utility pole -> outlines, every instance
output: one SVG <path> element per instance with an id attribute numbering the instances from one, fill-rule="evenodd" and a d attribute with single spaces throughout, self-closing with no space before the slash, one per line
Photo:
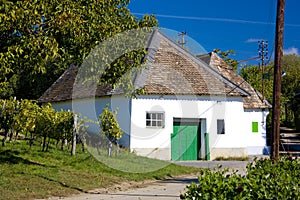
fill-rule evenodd
<path id="1" fill-rule="evenodd" d="M 264 78 L 265 70 L 265 59 L 269 59 L 267 58 L 268 54 L 268 41 L 260 40 L 262 41 L 258 41 L 259 45 L 259 50 L 258 48 L 259 56 L 261 59 L 262 75 L 262 102 L 264 102 L 264 82 L 265 76 Z"/>
<path id="2" fill-rule="evenodd" d="M 275 52 L 274 71 L 273 94 L 273 102 L 272 106 L 273 110 L 272 115 L 272 130 L 273 134 L 272 141 L 272 151 L 271 158 L 277 161 L 279 157 L 279 152 L 280 130 L 280 100 L 281 92 L 282 68 L 283 46 L 284 21 L 284 14 L 285 0 L 277 0 L 277 10 L 275 40 Z"/>
<path id="3" fill-rule="evenodd" d="M 187 33 L 188 32 L 180 32 L 179 31 L 178 36 L 181 36 L 181 42 L 177 42 L 182 46 L 183 49 L 185 44 L 186 44 L 185 39 L 186 38 L 184 38 Z"/>

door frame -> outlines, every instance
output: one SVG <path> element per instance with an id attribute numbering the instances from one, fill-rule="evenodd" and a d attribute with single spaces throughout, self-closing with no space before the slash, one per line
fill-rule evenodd
<path id="1" fill-rule="evenodd" d="M 197 135 L 197 160 L 205 160 L 206 158 L 207 151 L 206 146 L 206 141 L 205 137 L 206 131 L 206 119 L 204 118 L 175 118 L 174 116 L 173 121 L 173 127 L 174 129 L 174 125 L 179 123 L 179 125 L 196 125 L 198 126 Z M 172 151 L 172 135 L 171 137 L 171 153 Z M 172 153 L 170 154 L 172 155 Z M 172 160 L 172 156 L 171 157 Z"/>

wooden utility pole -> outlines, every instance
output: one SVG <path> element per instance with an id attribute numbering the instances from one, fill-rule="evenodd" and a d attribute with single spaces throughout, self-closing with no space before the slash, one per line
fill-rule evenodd
<path id="1" fill-rule="evenodd" d="M 275 52 L 274 71 L 273 94 L 273 102 L 272 106 L 273 110 L 272 115 L 272 133 L 273 131 L 272 138 L 272 151 L 271 158 L 277 161 L 279 157 L 280 125 L 280 100 L 281 92 L 282 68 L 283 46 L 284 23 L 284 14 L 285 0 L 277 0 L 277 13 L 276 22 L 275 45 Z"/>

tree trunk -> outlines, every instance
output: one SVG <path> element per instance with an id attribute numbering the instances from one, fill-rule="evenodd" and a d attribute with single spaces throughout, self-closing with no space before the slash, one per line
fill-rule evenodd
<path id="1" fill-rule="evenodd" d="M 59 141 L 61 140 L 57 139 L 56 142 L 56 149 L 60 148 L 59 147 Z"/>
<path id="2" fill-rule="evenodd" d="M 67 139 L 63 139 L 62 142 L 62 148 L 61 146 L 62 151 L 64 151 L 66 146 L 67 146 L 68 142 Z"/>
<path id="3" fill-rule="evenodd" d="M 47 141 L 46 151 L 50 150 L 49 149 L 49 146 L 51 138 L 49 136 L 48 139 L 48 143 Z"/>
<path id="4" fill-rule="evenodd" d="M 82 153 L 86 152 L 85 151 L 85 143 L 84 139 L 81 139 L 82 149 Z"/>
<path id="5" fill-rule="evenodd" d="M 4 147 L 5 146 L 5 142 L 8 136 L 8 132 L 9 132 L 6 128 L 5 130 L 5 134 L 3 139 L 2 140 L 2 146 Z"/>
<path id="6" fill-rule="evenodd" d="M 9 141 L 11 142 L 13 138 L 13 135 L 14 131 L 12 130 L 10 130 Z"/>
<path id="7" fill-rule="evenodd" d="M 14 141 L 15 143 L 18 138 L 18 134 L 19 132 L 17 130 L 16 135 Z"/>
<path id="8" fill-rule="evenodd" d="M 99 141 L 100 142 L 96 143 L 96 146 L 97 150 L 99 156 L 100 154 L 101 142 Z"/>
<path id="9" fill-rule="evenodd" d="M 44 134 L 42 147 L 42 151 L 45 151 L 46 143 L 46 138 L 47 140 L 46 134 Z"/>

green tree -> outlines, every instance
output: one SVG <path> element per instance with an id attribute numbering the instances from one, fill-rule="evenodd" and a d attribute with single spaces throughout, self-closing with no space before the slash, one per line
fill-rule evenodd
<path id="1" fill-rule="evenodd" d="M 273 69 L 272 65 L 269 65 L 265 67 L 265 72 L 266 72 L 263 77 L 262 72 L 262 68 L 259 66 L 253 65 L 249 65 L 251 66 L 245 66 L 240 69 L 240 75 L 255 89 L 261 93 L 262 93 L 262 78 L 264 78 L 264 98 L 265 98 L 270 102 L 272 102 L 273 82 Z"/>
<path id="2" fill-rule="evenodd" d="M 57 120 L 55 122 L 55 127 L 51 127 L 54 128 L 55 128 L 53 138 L 56 139 L 56 148 L 58 148 L 59 141 L 61 141 L 61 149 L 64 150 L 67 143 L 67 142 L 71 140 L 73 128 L 74 123 L 73 118 L 74 113 L 70 111 L 66 111 L 62 110 L 60 111 L 56 111 L 57 116 Z"/>
<path id="3" fill-rule="evenodd" d="M 132 15 L 127 7 L 129 0 L 79 0 L 75 1 L 71 0 L 58 1 L 46 0 L 26 0 L 22 1 L 4 0 L 0 4 L 0 98 L 6 98 L 14 94 L 18 98 L 38 98 L 71 64 L 80 65 L 85 58 L 94 47 L 106 39 L 123 31 L 145 27 L 157 26 L 157 21 L 153 16 L 145 15 L 143 18 L 139 19 Z M 122 68 L 120 72 L 116 69 L 118 65 L 109 69 L 112 75 L 115 72 L 122 73 L 127 68 Z M 131 52 L 129 58 L 137 52 Z"/>
<path id="4" fill-rule="evenodd" d="M 20 101 L 17 106 L 17 111 L 15 115 L 14 116 L 14 122 L 12 125 L 13 128 L 16 132 L 16 138 L 18 137 L 18 133 L 23 133 L 27 138 L 27 133 L 30 133 L 30 144 L 32 144 L 33 136 L 33 134 L 35 130 L 38 113 L 39 113 L 41 109 L 37 104 L 36 102 L 29 100 L 24 99 Z"/>
<path id="5" fill-rule="evenodd" d="M 230 55 L 235 55 L 235 51 L 233 50 L 222 51 L 219 49 L 214 49 L 213 52 L 217 53 L 224 61 L 236 71 L 238 70 L 238 64 L 239 64 L 237 60 L 230 58 Z"/>
<path id="6" fill-rule="evenodd" d="M 281 121 L 287 123 L 286 125 L 290 124 L 294 121 L 293 112 L 295 110 L 293 107 L 293 99 L 295 94 L 300 93 L 300 56 L 294 55 L 283 55 L 283 64 L 282 68 L 283 68 L 282 80 L 281 101 L 282 110 Z M 251 84 L 254 88 L 260 92 L 262 92 L 262 72 L 261 67 L 256 66 L 246 66 L 241 69 L 240 74 L 247 82 Z M 274 66 L 274 62 L 270 62 L 265 69 L 264 79 L 265 83 L 264 92 L 266 99 L 272 104 L 273 90 L 273 80 Z"/>
<path id="7" fill-rule="evenodd" d="M 37 137 L 38 136 L 41 137 L 43 141 L 42 144 L 42 151 L 47 151 L 49 146 L 50 138 L 54 136 L 55 136 L 56 127 L 56 123 L 58 120 L 58 115 L 56 111 L 54 110 L 50 104 L 47 105 L 42 107 L 40 112 L 38 113 L 37 118 L 35 133 Z M 48 142 L 47 140 L 48 138 Z"/>
<path id="8" fill-rule="evenodd" d="M 292 55 L 284 55 L 283 60 L 283 70 L 284 74 L 282 78 L 282 94 L 284 95 L 286 102 L 290 102 L 292 101 L 295 94 L 300 93 L 300 57 L 294 54 Z"/>
<path id="9" fill-rule="evenodd" d="M 12 125 L 13 123 L 14 125 L 14 116 L 16 115 L 17 111 L 17 107 L 18 103 L 16 99 L 12 99 L 12 98 L 9 100 L 1 100 L 0 98 L 0 130 L 3 129 L 4 131 L 4 136 L 2 140 L 2 146 L 5 146 L 5 143 L 9 135 L 9 131 L 11 131 L 11 135 L 13 134 Z M 12 138 L 12 137 L 13 136 L 9 137 Z"/>
<path id="10" fill-rule="evenodd" d="M 294 55 L 285 55 L 283 59 L 283 69 L 284 75 L 282 78 L 282 93 L 283 99 L 282 97 L 283 106 L 285 107 L 284 111 L 285 117 L 285 122 L 289 125 L 294 125 L 298 128 L 297 121 L 298 123 L 300 118 L 299 111 L 299 107 L 298 109 L 296 105 L 295 107 L 294 99 L 294 95 L 300 92 L 300 56 Z"/>

